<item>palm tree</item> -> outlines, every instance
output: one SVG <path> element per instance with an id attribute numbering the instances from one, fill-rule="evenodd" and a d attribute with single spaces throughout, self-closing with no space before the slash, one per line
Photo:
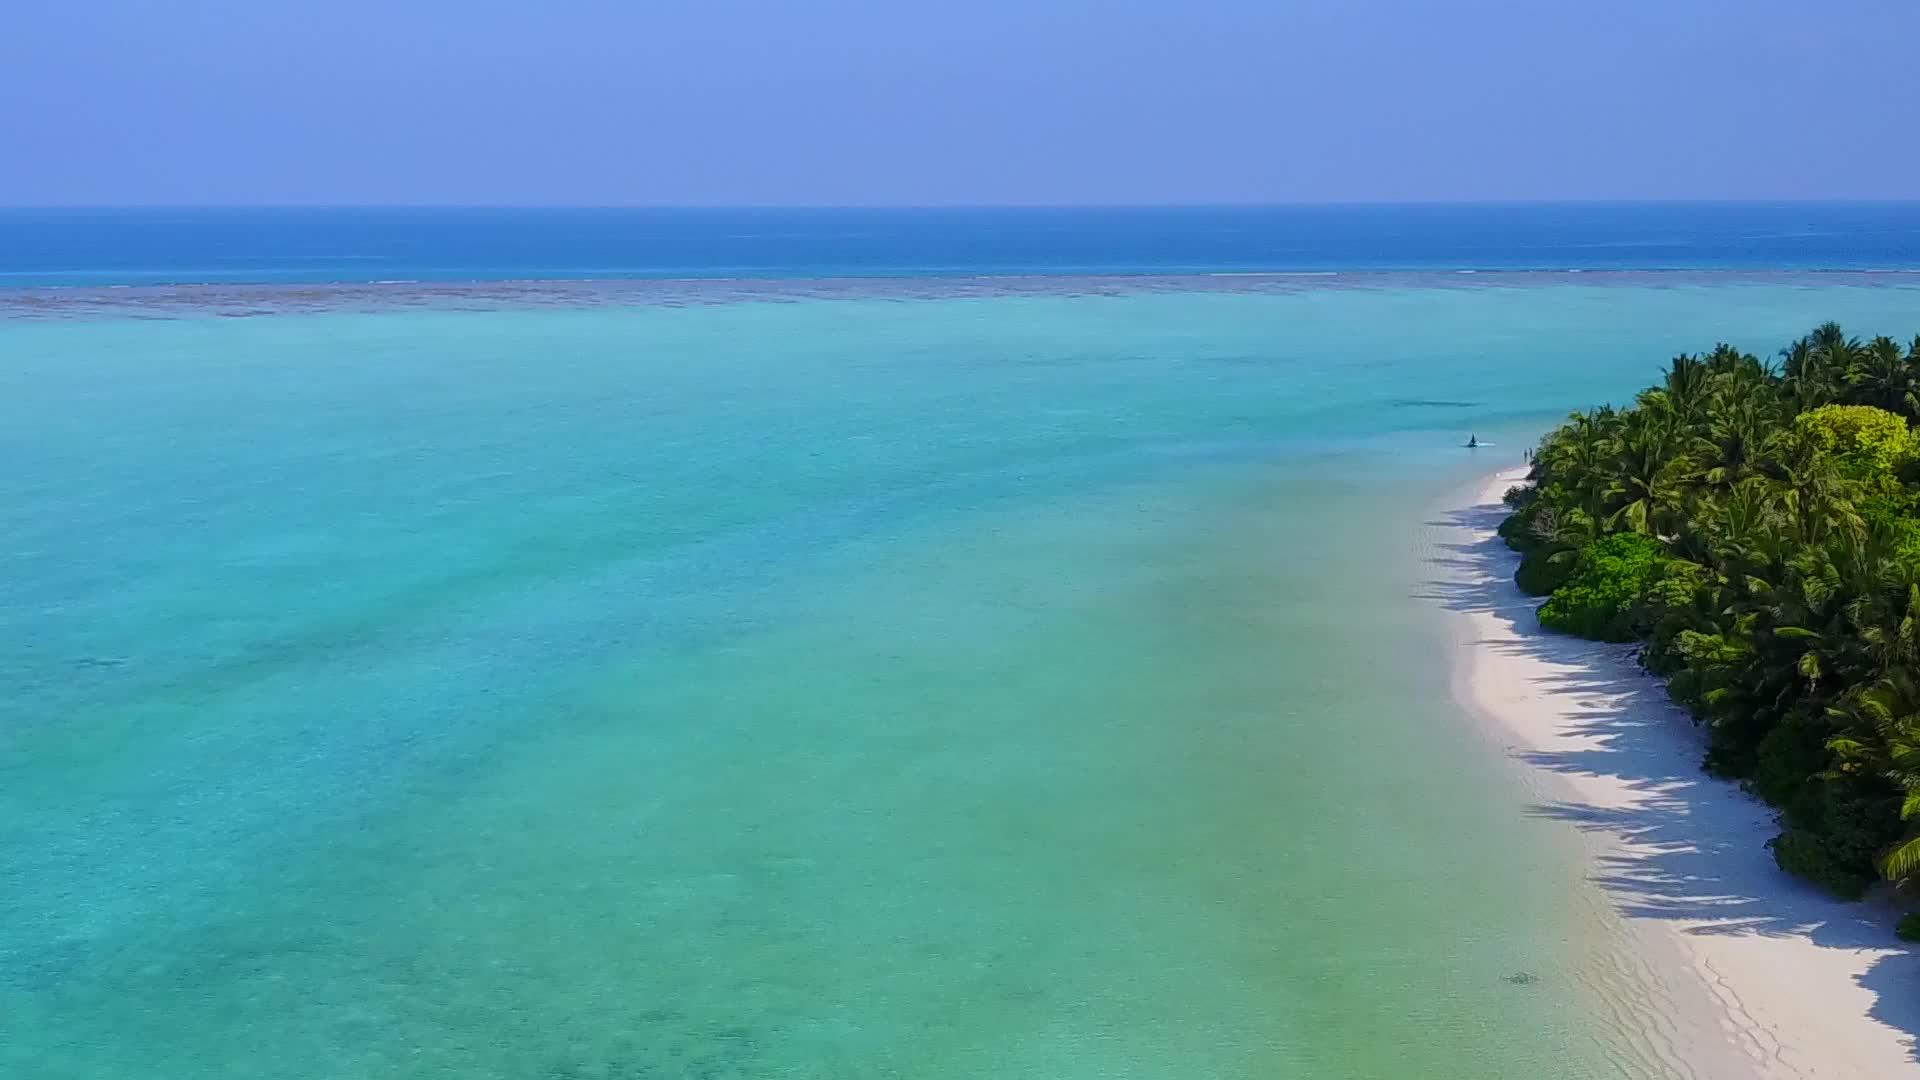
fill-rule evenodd
<path id="1" fill-rule="evenodd" d="M 1835 774 L 1843 778 L 1870 777 L 1882 780 L 1902 794 L 1898 813 L 1901 820 L 1910 823 L 1920 816 L 1920 691 L 1911 668 L 1894 668 L 1869 684 L 1853 689 L 1828 711 L 1843 730 L 1828 741 L 1828 747 L 1838 759 Z M 1900 880 L 1920 870 L 1920 831 L 1909 826 L 1908 835 L 1879 857 L 1879 870 L 1889 880 Z"/>
<path id="2" fill-rule="evenodd" d="M 1787 390 L 1799 412 L 1838 400 L 1861 347 L 1857 339 L 1847 338 L 1838 323 L 1827 322 L 1783 351 L 1783 374 Z"/>
<path id="3" fill-rule="evenodd" d="M 1675 424 L 1670 416 L 1636 410 L 1628 415 L 1615 440 L 1615 454 L 1609 480 L 1603 494 L 1614 507 L 1607 520 L 1609 526 L 1655 536 L 1662 534 L 1682 496 L 1682 481 L 1693 466 L 1690 459 L 1672 449 L 1678 442 Z"/>
<path id="4" fill-rule="evenodd" d="M 1815 545 L 1834 532 L 1865 528 L 1865 523 L 1850 500 L 1851 491 L 1829 458 L 1801 440 L 1782 437 L 1775 446 L 1781 451 L 1770 458 L 1766 467 L 1770 476 L 1777 481 L 1778 504 L 1785 518 L 1791 522 L 1803 544 Z"/>
<path id="5" fill-rule="evenodd" d="M 1601 503 L 1613 450 L 1613 430 L 1617 424 L 1615 412 L 1608 406 L 1582 413 L 1571 414 L 1566 424 L 1543 444 L 1539 458 L 1546 476 L 1576 494 L 1579 507 L 1591 518 L 1596 520 L 1601 517 Z"/>
<path id="6" fill-rule="evenodd" d="M 1699 549 L 1700 559 L 1738 577 L 1762 569 L 1776 561 L 1780 548 L 1778 498 L 1770 483 L 1761 477 L 1750 477 L 1736 483 L 1726 490 L 1705 497 L 1689 520 L 1689 531 L 1705 540 Z"/>
<path id="7" fill-rule="evenodd" d="M 1681 426 L 1691 426 L 1699 422 L 1708 404 L 1713 385 L 1713 373 L 1706 361 L 1686 353 L 1673 358 L 1661 386 L 1643 395 L 1649 404 L 1666 412 Z"/>
<path id="8" fill-rule="evenodd" d="M 1774 379 L 1774 374 L 1757 357 L 1740 351 L 1722 342 L 1703 358 L 1712 376 L 1721 379 L 1731 378 L 1762 381 Z"/>
<path id="9" fill-rule="evenodd" d="M 1920 414 L 1920 366 L 1914 358 L 1903 354 L 1899 345 L 1890 337 L 1880 336 L 1854 352 L 1847 380 L 1850 398 L 1856 403 L 1875 406 L 1911 418 Z"/>
<path id="10" fill-rule="evenodd" d="M 1703 435 L 1696 439 L 1694 451 L 1705 483 L 1714 488 L 1731 488 L 1752 474 L 1766 455 L 1779 430 L 1777 405 L 1753 383 L 1728 383 L 1714 396 L 1709 405 Z"/>

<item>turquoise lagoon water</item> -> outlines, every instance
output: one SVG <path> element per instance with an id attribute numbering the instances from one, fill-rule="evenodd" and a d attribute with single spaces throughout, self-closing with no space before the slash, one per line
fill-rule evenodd
<path id="1" fill-rule="evenodd" d="M 1420 529 L 1451 489 L 1505 463 L 1560 412 L 1644 385 L 1669 354 L 1724 339 L 1764 351 L 1830 316 L 1864 333 L 1920 331 L 1920 289 L 1800 280 L 1674 286 L 1658 277 L 1602 286 L 1410 284 L 1255 295 L 1188 290 L 653 306 L 16 321 L 0 325 L 0 679 L 0 1074 L 43 1077 L 1653 1077 L 1630 1007 L 1604 1000 L 1583 870 L 1492 747 L 1453 706 Z M 1457 446 L 1469 430 L 1497 444 L 1472 456 Z"/>

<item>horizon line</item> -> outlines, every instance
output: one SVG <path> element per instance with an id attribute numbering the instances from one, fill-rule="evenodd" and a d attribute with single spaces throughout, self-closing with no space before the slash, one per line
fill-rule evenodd
<path id="1" fill-rule="evenodd" d="M 1375 208 L 1461 208 L 1591 206 L 1863 206 L 1920 205 L 1920 195 L 1903 197 L 1783 198 L 1450 199 L 1180 202 L 836 203 L 539 203 L 467 202 L 152 202 L 0 203 L 0 211 L 245 210 L 510 210 L 533 211 L 846 211 L 1129 210 L 1229 210 Z"/>

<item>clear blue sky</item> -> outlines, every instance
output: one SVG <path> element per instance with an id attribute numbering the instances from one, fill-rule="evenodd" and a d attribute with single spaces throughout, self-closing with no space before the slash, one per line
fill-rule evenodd
<path id="1" fill-rule="evenodd" d="M 839 204 L 1153 203 L 1648 198 L 1920 198 L 1920 0 L 947 0 L 229 0 L 10 0 L 0 39 L 0 204 L 144 203 Z"/>

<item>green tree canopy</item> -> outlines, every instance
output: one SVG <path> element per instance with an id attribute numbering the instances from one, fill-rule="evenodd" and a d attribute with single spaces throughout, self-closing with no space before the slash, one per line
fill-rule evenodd
<path id="1" fill-rule="evenodd" d="M 1849 475 L 1860 479 L 1892 475 L 1920 455 L 1920 447 L 1905 417 L 1873 406 L 1832 404 L 1798 414 L 1794 419 L 1794 433 L 1821 453 L 1831 456 Z"/>
<path id="2" fill-rule="evenodd" d="M 1740 779 L 1781 810 L 1782 833 L 1771 846 L 1779 865 L 1843 895 L 1856 895 L 1878 876 L 1920 883 L 1920 488 L 1920 440 L 1909 426 L 1920 405 L 1920 338 L 1905 351 L 1887 336 L 1863 342 L 1829 322 L 1781 351 L 1778 370 L 1727 346 L 1676 358 L 1631 407 L 1577 412 L 1539 444 L 1530 489 L 1513 493 L 1500 534 L 1524 556 L 1516 578 L 1531 594 L 1549 594 L 1537 617 L 1548 628 L 1605 640 L 1643 642 L 1642 661 L 1709 731 L 1708 768 Z"/>

